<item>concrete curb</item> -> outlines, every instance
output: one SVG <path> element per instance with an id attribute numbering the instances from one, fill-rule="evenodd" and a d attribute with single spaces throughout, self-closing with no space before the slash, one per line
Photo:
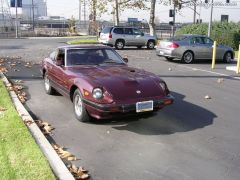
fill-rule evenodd
<path id="1" fill-rule="evenodd" d="M 30 132 L 39 146 L 43 153 L 47 159 L 54 173 L 58 179 L 63 180 L 74 180 L 74 178 L 65 165 L 61 159 L 57 154 L 46 138 L 41 131 L 34 121 L 33 119 L 25 108 L 20 101 L 14 91 L 10 91 L 9 93 L 14 104 L 17 110 L 23 121 L 28 120 L 28 121 L 32 121 L 34 122 L 27 126 Z M 8 80 L 4 75 L 4 74 L 0 72 L 0 76 L 5 84 L 5 86 L 9 85 L 10 84 Z"/>

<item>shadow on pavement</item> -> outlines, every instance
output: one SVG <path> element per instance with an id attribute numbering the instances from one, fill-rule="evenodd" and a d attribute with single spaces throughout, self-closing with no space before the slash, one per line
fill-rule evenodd
<path id="1" fill-rule="evenodd" d="M 175 92 L 171 94 L 176 98 L 174 104 L 161 110 L 157 113 L 153 113 L 153 115 L 147 115 L 135 117 L 121 119 L 117 118 L 112 120 L 101 122 L 95 124 L 102 125 L 108 125 L 115 129 L 119 130 L 123 130 L 145 135 L 160 135 L 160 134 L 164 135 L 173 134 L 179 132 L 186 132 L 191 131 L 208 126 L 213 124 L 213 119 L 217 117 L 215 114 L 204 108 L 194 104 L 184 101 L 184 95 Z"/>

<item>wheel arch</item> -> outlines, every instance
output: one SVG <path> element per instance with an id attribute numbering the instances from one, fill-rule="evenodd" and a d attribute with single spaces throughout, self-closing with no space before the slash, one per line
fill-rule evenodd
<path id="1" fill-rule="evenodd" d="M 80 91 L 81 93 L 81 91 L 77 85 L 75 85 L 75 84 L 71 86 L 70 91 L 70 98 L 73 103 L 73 98 L 74 92 L 77 90 L 75 89 L 79 89 Z"/>
<path id="2" fill-rule="evenodd" d="M 234 58 L 234 54 L 233 51 L 229 50 L 228 50 L 224 52 L 222 59 L 224 59 L 226 54 L 229 52 L 230 54 L 231 52 L 231 58 L 233 59 Z"/>

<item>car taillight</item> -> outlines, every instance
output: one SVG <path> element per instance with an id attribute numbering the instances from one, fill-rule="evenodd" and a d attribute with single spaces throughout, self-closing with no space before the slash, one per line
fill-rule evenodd
<path id="1" fill-rule="evenodd" d="M 110 32 L 109 34 L 109 38 L 111 39 L 112 38 L 112 34 Z"/>
<path id="2" fill-rule="evenodd" d="M 172 43 L 166 47 L 174 49 L 179 47 L 180 46 L 176 43 Z"/>

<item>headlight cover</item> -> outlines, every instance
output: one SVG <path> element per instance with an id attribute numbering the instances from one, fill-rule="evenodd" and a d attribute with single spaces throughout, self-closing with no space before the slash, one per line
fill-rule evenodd
<path id="1" fill-rule="evenodd" d="M 94 88 L 92 92 L 92 94 L 95 99 L 99 99 L 103 98 L 103 92 L 101 88 Z"/>

